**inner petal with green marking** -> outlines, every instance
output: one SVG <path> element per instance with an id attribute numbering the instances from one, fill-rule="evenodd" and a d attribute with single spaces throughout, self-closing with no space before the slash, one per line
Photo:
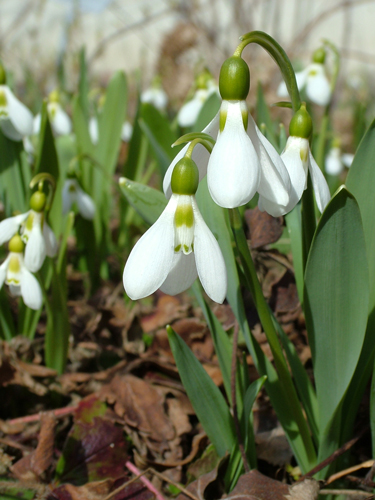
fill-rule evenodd
<path id="1" fill-rule="evenodd" d="M 178 205 L 174 217 L 175 231 L 174 250 L 177 253 L 182 251 L 185 255 L 190 254 L 194 250 L 193 246 L 194 238 L 194 215 L 191 201 L 189 196 L 181 196 L 182 200 Z"/>

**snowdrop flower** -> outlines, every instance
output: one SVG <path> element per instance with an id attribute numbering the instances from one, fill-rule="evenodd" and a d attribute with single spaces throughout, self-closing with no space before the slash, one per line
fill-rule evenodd
<path id="1" fill-rule="evenodd" d="M 65 181 L 62 192 L 63 215 L 70 211 L 73 204 L 77 204 L 78 210 L 82 217 L 88 220 L 93 220 L 95 213 L 95 205 L 93 200 L 87 193 L 83 191 L 79 184 L 77 180 L 73 178 L 70 178 Z"/>
<path id="2" fill-rule="evenodd" d="M 221 70 L 219 87 L 223 101 L 220 111 L 210 124 L 202 131 L 213 136 L 217 135 L 217 140 L 210 157 L 200 149 L 195 148 L 192 158 L 196 161 L 200 170 L 200 180 L 207 173 L 208 188 L 214 201 L 222 207 L 231 208 L 246 204 L 258 191 L 259 195 L 259 205 L 273 216 L 279 216 L 286 213 L 286 208 L 289 204 L 290 179 L 286 168 L 277 152 L 259 130 L 248 111 L 245 99 L 249 91 L 250 77 L 248 66 L 240 57 L 233 56 L 224 62 Z M 163 186 L 166 194 L 170 195 L 170 183 L 172 168 L 190 146 L 186 145 L 178 154 L 166 173 Z"/>
<path id="3" fill-rule="evenodd" d="M 206 88 L 198 88 L 195 93 L 192 99 L 185 103 L 181 108 L 178 113 L 177 118 L 178 124 L 182 127 L 189 127 L 193 125 L 196 121 L 203 106 L 206 101 L 211 95 L 215 93 L 219 93 L 218 86 L 211 80 Z"/>
<path id="4" fill-rule="evenodd" d="M 129 142 L 132 136 L 133 132 L 133 127 L 130 122 L 126 121 L 125 121 L 122 126 L 121 135 L 121 140 L 124 142 Z"/>
<path id="5" fill-rule="evenodd" d="M 213 300 L 219 303 L 224 301 L 227 289 L 227 277 L 225 263 L 218 243 L 204 221 L 197 205 L 195 193 L 199 184 L 197 167 L 191 158 L 185 157 L 175 165 L 172 176 L 172 195 L 164 211 L 152 227 L 142 236 L 133 249 L 128 259 L 124 270 L 123 281 L 126 293 L 134 300 L 148 296 L 160 288 L 164 292 L 171 295 L 179 294 L 190 287 L 198 276 L 207 295 Z"/>
<path id="6" fill-rule="evenodd" d="M 311 178 L 313 187 L 318 208 L 321 213 L 323 212 L 330 199 L 330 192 L 327 183 L 323 174 L 312 155 L 309 144 L 309 138 L 312 132 L 312 123 L 311 118 L 303 104 L 299 110 L 292 118 L 289 129 L 290 135 L 281 157 L 288 171 L 291 180 L 290 201 L 287 210 L 291 210 L 299 200 L 307 186 L 307 177 L 309 171 Z"/>
<path id="7" fill-rule="evenodd" d="M 30 210 L 26 213 L 5 219 L 0 224 L 0 245 L 11 239 L 20 229 L 22 240 L 26 243 L 25 258 L 25 263 L 28 269 L 33 272 L 37 272 L 42 266 L 46 256 L 53 257 L 57 254 L 57 242 L 54 233 L 48 224 L 45 219 L 44 210 L 46 202 L 46 197 L 43 192 L 37 191 L 32 196 L 30 202 Z"/>
<path id="8" fill-rule="evenodd" d="M 26 106 L 20 102 L 6 84 L 6 76 L 4 68 L 0 64 L 0 127 L 4 135 L 8 138 L 14 141 L 21 141 L 24 137 L 32 134 L 33 126 L 33 116 Z"/>
<path id="9" fill-rule="evenodd" d="M 313 62 L 302 71 L 295 74 L 298 88 L 300 90 L 305 89 L 308 100 L 321 106 L 326 106 L 329 104 L 331 97 L 331 87 L 325 71 L 324 63 L 325 57 L 325 49 L 318 49 L 313 56 Z M 288 91 L 285 82 L 282 82 L 279 86 L 277 92 L 278 96 L 283 97 L 288 97 Z"/>
<path id="10" fill-rule="evenodd" d="M 349 168 L 351 166 L 354 156 L 355 155 L 349 154 L 342 154 L 339 144 L 334 142 L 326 157 L 325 162 L 325 170 L 327 174 L 332 175 L 339 175 L 343 171 L 345 166 Z"/>
<path id="11" fill-rule="evenodd" d="M 140 97 L 142 103 L 149 103 L 151 104 L 160 111 L 164 111 L 166 109 L 168 102 L 168 96 L 162 88 L 152 87 L 143 92 Z"/>
<path id="12" fill-rule="evenodd" d="M 71 121 L 67 113 L 63 109 L 59 101 L 59 96 L 58 91 L 54 91 L 49 95 L 47 107 L 48 114 L 51 124 L 53 131 L 57 136 L 68 135 L 72 132 L 72 126 Z M 39 114 L 34 118 L 33 131 L 35 135 L 39 134 L 41 123 L 41 115 Z"/>
<path id="13" fill-rule="evenodd" d="M 24 243 L 19 235 L 15 235 L 9 242 L 9 254 L 5 260 L 0 266 L 0 288 L 3 286 L 4 282 L 9 286 L 11 294 L 17 296 L 21 295 L 25 304 L 31 309 L 38 310 L 42 305 L 42 292 L 38 281 L 31 273 L 23 258 Z"/>

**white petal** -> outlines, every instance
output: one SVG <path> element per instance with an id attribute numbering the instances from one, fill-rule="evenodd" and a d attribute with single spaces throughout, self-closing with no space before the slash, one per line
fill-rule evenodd
<path id="1" fill-rule="evenodd" d="M 196 121 L 204 103 L 204 101 L 199 98 L 193 98 L 193 99 L 184 104 L 181 108 L 177 116 L 178 124 L 182 127 L 189 127 L 193 125 Z"/>
<path id="2" fill-rule="evenodd" d="M 43 236 L 45 244 L 46 253 L 48 257 L 53 257 L 56 255 L 58 247 L 56 238 L 51 228 L 47 223 L 48 222 L 44 221 L 43 228 Z"/>
<path id="3" fill-rule="evenodd" d="M 327 205 L 331 198 L 329 188 L 325 178 L 323 174 L 312 155 L 309 151 L 309 169 L 311 177 L 317 205 L 320 212 L 322 213 Z"/>
<path id="4" fill-rule="evenodd" d="M 6 277 L 9 261 L 10 259 L 10 255 L 8 255 L 4 262 L 0 265 L 0 289 L 1 289 L 4 283 Z"/>
<path id="5" fill-rule="evenodd" d="M 23 145 L 24 149 L 31 157 L 34 156 L 35 152 L 35 149 L 30 137 L 24 137 L 23 140 Z"/>
<path id="6" fill-rule="evenodd" d="M 121 140 L 125 142 L 129 142 L 132 136 L 133 132 L 133 126 L 127 121 L 123 123 L 121 131 Z"/>
<path id="7" fill-rule="evenodd" d="M 309 100 L 319 105 L 324 106 L 328 105 L 330 101 L 331 97 L 331 91 L 330 84 L 326 76 L 323 65 L 315 63 L 309 66 L 309 72 L 307 77 L 306 90 L 306 94 Z"/>
<path id="8" fill-rule="evenodd" d="M 214 236 L 208 228 L 201 215 L 194 199 L 193 206 L 195 221 L 195 230 L 194 249 L 196 265 L 199 278 L 205 291 L 210 298 L 216 302 L 221 303 L 224 301 L 227 291 L 227 273 L 224 259 L 218 243 Z"/>
<path id="9" fill-rule="evenodd" d="M 169 295 L 175 295 L 188 289 L 194 282 L 198 276 L 195 261 L 195 256 L 194 251 L 187 255 L 182 252 L 178 253 L 174 253 L 172 264 L 172 268 L 163 284 L 161 285 L 160 290 Z"/>
<path id="10" fill-rule="evenodd" d="M 207 173 L 207 166 L 209 158 L 209 154 L 205 147 L 199 144 L 193 149 L 192 159 L 197 165 L 199 172 L 199 182 L 203 179 Z M 173 169 L 176 164 L 185 154 L 191 143 L 190 142 L 184 146 L 171 163 L 164 177 L 163 184 L 163 189 L 167 198 L 170 198 L 172 193 L 170 185 Z M 216 137 L 219 129 L 220 116 L 218 112 L 208 125 L 203 129 L 202 133 L 206 133 L 212 137 Z"/>
<path id="11" fill-rule="evenodd" d="M 18 231 L 20 225 L 25 221 L 29 214 L 29 210 L 28 212 L 12 217 L 3 220 L 0 224 L 0 245 L 4 244 L 5 242 L 10 240 Z"/>
<path id="12" fill-rule="evenodd" d="M 349 169 L 354 159 L 354 155 L 353 154 L 345 153 L 341 156 L 341 159 L 344 165 Z"/>
<path id="13" fill-rule="evenodd" d="M 30 273 L 26 267 L 23 267 L 22 271 L 21 288 L 21 294 L 25 305 L 32 309 L 37 310 L 41 308 L 43 299 L 41 289 L 39 283 L 35 277 Z"/>
<path id="14" fill-rule="evenodd" d="M 309 70 L 309 66 L 303 70 L 299 72 L 295 73 L 297 85 L 298 89 L 301 90 L 305 85 L 306 84 Z"/>
<path id="15" fill-rule="evenodd" d="M 41 125 L 41 114 L 39 113 L 34 117 L 33 124 L 33 135 L 38 135 L 40 131 Z"/>
<path id="16" fill-rule="evenodd" d="M 95 215 L 95 205 L 93 199 L 86 193 L 80 188 L 78 188 L 76 194 L 76 200 L 80 214 L 82 215 L 82 217 L 88 220 L 92 220 Z"/>
<path id="17" fill-rule="evenodd" d="M 293 136 L 289 137 L 284 151 L 281 156 L 282 159 L 288 171 L 291 183 L 291 188 L 289 192 L 290 200 L 287 209 L 288 212 L 293 209 L 301 198 L 304 190 L 306 188 L 308 164 L 309 144 L 307 139 Z M 301 154 L 307 160 L 302 162 Z"/>
<path id="18" fill-rule="evenodd" d="M 96 117 L 91 117 L 89 121 L 89 127 L 88 127 L 91 140 L 91 141 L 94 145 L 98 143 L 99 135 L 98 121 Z"/>
<path id="19" fill-rule="evenodd" d="M 29 235 L 28 241 L 26 245 L 25 252 L 25 264 L 28 269 L 33 272 L 39 271 L 43 264 L 46 254 L 45 242 L 40 224 L 34 223 Z"/>
<path id="20" fill-rule="evenodd" d="M 288 97 L 288 91 L 286 85 L 284 81 L 281 81 L 277 89 L 277 96 L 282 97 Z"/>
<path id="21" fill-rule="evenodd" d="M 234 102 L 228 101 L 227 116 L 224 130 L 219 135 L 210 157 L 207 170 L 207 175 L 208 187 L 212 198 L 219 205 L 226 208 L 232 208 L 240 206 L 248 202 L 254 195 L 259 185 L 260 177 L 260 165 L 257 154 L 251 141 L 244 128 L 242 118 L 240 101 Z"/>
<path id="22" fill-rule="evenodd" d="M 141 102 L 152 103 L 158 110 L 162 111 L 166 108 L 168 101 L 168 97 L 164 90 L 160 88 L 151 88 L 141 93 Z"/>
<path id="23" fill-rule="evenodd" d="M 33 129 L 33 116 L 29 109 L 16 98 L 11 90 L 7 86 L 3 86 L 2 89 L 4 90 L 7 101 L 9 118 L 17 132 L 20 134 L 21 138 L 25 136 L 32 135 Z"/>
<path id="24" fill-rule="evenodd" d="M 51 124 L 56 135 L 67 135 L 71 133 L 72 127 L 70 118 L 67 114 L 61 107 L 58 103 L 50 103 L 49 108 L 51 119 Z"/>
<path id="25" fill-rule="evenodd" d="M 340 148 L 336 147 L 334 147 L 329 151 L 327 157 L 326 155 L 325 164 L 325 170 L 327 174 L 332 175 L 338 175 L 343 171 L 344 167 L 344 166 L 341 160 L 341 153 Z"/>
<path id="26" fill-rule="evenodd" d="M 256 126 L 253 118 L 249 115 L 248 126 L 248 133 L 256 151 L 261 165 L 261 175 L 258 190 L 259 194 L 272 202 L 272 204 L 280 206 L 280 212 L 283 212 L 289 201 L 290 179 L 286 168 L 280 156 L 271 144 L 260 131 Z"/>
<path id="27" fill-rule="evenodd" d="M 133 249 L 126 263 L 123 275 L 123 281 L 125 290 L 129 297 L 135 300 L 145 297 L 155 292 L 165 281 L 171 269 L 173 263 L 174 249 L 174 218 L 178 197 L 172 196 L 167 206 L 159 218 L 151 228 L 142 236 Z"/>

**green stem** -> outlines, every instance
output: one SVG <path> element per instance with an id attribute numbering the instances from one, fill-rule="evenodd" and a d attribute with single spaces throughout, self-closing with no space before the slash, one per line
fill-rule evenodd
<path id="1" fill-rule="evenodd" d="M 297 112 L 301 105 L 301 101 L 293 67 L 287 55 L 282 47 L 269 35 L 261 31 L 252 31 L 240 37 L 241 42 L 234 53 L 234 56 L 240 57 L 244 48 L 251 43 L 256 43 L 264 48 L 271 56 L 279 67 L 281 71 L 287 87 L 292 103 L 293 111 Z"/>
<path id="2" fill-rule="evenodd" d="M 255 268 L 243 229 L 242 222 L 238 209 L 229 209 L 229 215 L 232 228 L 246 280 L 253 297 L 263 329 L 265 333 L 273 355 L 276 369 L 285 394 L 285 403 L 292 409 L 294 418 L 298 426 L 305 448 L 307 454 L 311 462 L 315 462 L 316 455 L 307 423 L 303 415 L 300 402 L 290 375 L 287 364 L 282 351 L 269 307 L 264 297 L 260 283 L 257 276 Z"/>
<path id="3" fill-rule="evenodd" d="M 316 227 L 315 206 L 313 188 L 311 178 L 308 172 L 307 188 L 304 192 L 302 198 L 302 209 L 301 213 L 302 223 L 302 244 L 303 266 L 303 271 L 305 270 L 307 259 L 309 252 L 311 244 L 315 231 Z"/>

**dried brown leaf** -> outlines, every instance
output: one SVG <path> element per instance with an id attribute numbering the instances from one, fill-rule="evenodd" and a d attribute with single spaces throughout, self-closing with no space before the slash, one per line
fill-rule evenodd
<path id="1" fill-rule="evenodd" d="M 281 237 L 283 230 L 283 218 L 281 217 L 274 218 L 266 212 L 261 212 L 257 206 L 256 208 L 245 211 L 245 220 L 249 228 L 252 248 L 257 248 L 276 242 Z"/>

